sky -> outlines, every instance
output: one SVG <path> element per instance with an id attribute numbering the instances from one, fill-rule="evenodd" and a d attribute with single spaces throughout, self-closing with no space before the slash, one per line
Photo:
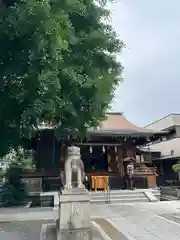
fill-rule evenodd
<path id="1" fill-rule="evenodd" d="M 123 51 L 119 58 L 124 67 L 124 72 L 123 74 L 124 80 L 117 89 L 114 100 L 112 104 L 112 110 L 115 111 L 123 112 L 127 119 L 141 127 L 171 113 L 180 113 L 180 0 L 117 0 L 110 7 L 112 14 L 112 23 L 118 35 L 124 42 L 128 46 Z"/>

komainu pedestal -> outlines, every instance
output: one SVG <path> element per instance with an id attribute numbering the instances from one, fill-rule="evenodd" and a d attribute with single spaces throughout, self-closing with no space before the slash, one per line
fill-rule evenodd
<path id="1" fill-rule="evenodd" d="M 60 198 L 59 214 L 58 229 L 58 240 L 92 240 L 92 227 L 90 217 L 90 197 L 89 193 L 86 189 L 78 188 L 67 189 L 65 188 L 62 192 Z"/>
<path id="2" fill-rule="evenodd" d="M 70 146 L 68 150 L 67 158 L 65 159 L 64 170 L 61 174 L 61 180 L 64 186 L 63 190 L 61 191 L 60 198 L 59 213 L 58 228 L 58 232 L 57 236 L 58 240 L 92 240 L 92 228 L 90 218 L 90 196 L 88 191 L 85 187 L 83 183 L 84 177 L 85 176 L 84 171 L 84 167 L 83 163 L 81 159 L 80 148 L 74 146 Z"/>

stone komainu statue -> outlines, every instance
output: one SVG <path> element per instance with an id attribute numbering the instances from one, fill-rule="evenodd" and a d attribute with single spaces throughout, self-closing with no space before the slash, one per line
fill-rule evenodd
<path id="1" fill-rule="evenodd" d="M 64 165 L 64 170 L 65 171 L 61 172 L 61 181 L 65 189 L 66 188 L 77 188 L 75 187 L 81 188 L 85 188 L 84 184 L 83 183 L 85 176 L 84 169 L 84 165 L 82 160 L 81 159 L 80 148 L 79 148 L 75 146 L 68 147 L 67 159 L 66 157 Z"/>

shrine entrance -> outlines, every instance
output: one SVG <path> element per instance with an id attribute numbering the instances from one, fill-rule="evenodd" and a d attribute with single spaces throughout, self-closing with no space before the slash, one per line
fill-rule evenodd
<path id="1" fill-rule="evenodd" d="M 107 152 L 105 147 L 96 145 L 97 146 L 80 146 L 82 159 L 84 163 L 84 167 L 85 173 L 98 172 L 108 172 L 108 152 Z"/>

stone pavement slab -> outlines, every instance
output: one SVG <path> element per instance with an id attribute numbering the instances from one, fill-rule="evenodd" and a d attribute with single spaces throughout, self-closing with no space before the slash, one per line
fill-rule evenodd
<path id="1" fill-rule="evenodd" d="M 102 205 L 96 204 L 91 205 L 91 218 L 94 220 L 101 217 L 102 221 L 98 223 L 104 232 L 106 232 L 110 239 L 115 240 L 124 240 L 122 236 L 129 240 L 180 240 L 180 201 L 172 201 L 174 202 L 169 202 L 126 204 L 111 205 L 105 204 Z M 42 220 L 54 221 L 58 215 L 57 209 L 51 208 L 37 208 L 31 209 L 1 209 L 0 214 L 0 240 L 9 239 L 13 237 L 13 240 L 36 240 L 40 230 L 40 224 L 29 224 L 29 231 L 27 227 L 25 232 L 14 229 L 13 231 L 8 231 L 6 225 L 1 225 L 6 221 L 19 221 Z M 95 239 L 104 239 L 95 228 L 94 233 Z M 108 220 L 112 225 L 110 228 L 104 220 Z M 34 228 L 31 239 L 31 230 L 34 225 Z M 13 226 L 14 225 L 10 225 L 12 230 Z M 116 236 L 121 237 L 120 239 Z"/>
<path id="2" fill-rule="evenodd" d="M 117 240 L 128 240 L 128 238 L 119 231 L 118 230 L 117 228 L 113 226 L 110 222 L 103 218 L 96 218 L 98 219 L 94 219 L 94 222 L 100 226 L 103 231 L 110 239 Z"/>
<path id="3" fill-rule="evenodd" d="M 1 208 L 0 211 L 0 222 L 4 222 L 19 221 L 29 221 L 50 220 L 54 220 L 57 218 L 58 214 L 58 212 L 53 208 Z"/>
<path id="4" fill-rule="evenodd" d="M 157 214 L 176 214 L 178 211 L 180 214 L 180 201 L 173 201 L 171 202 L 148 203 L 126 204 L 113 204 L 115 205 L 109 204 L 92 204 L 91 207 L 91 216 L 92 218 L 101 217 L 108 217 L 112 218 L 115 217 L 119 217 L 127 215 L 135 214 L 140 211 L 143 212 L 149 212 Z M 58 208 L 5 208 L 1 208 L 0 211 L 0 222 L 5 221 L 20 221 L 27 220 L 25 221 L 36 220 L 49 220 L 53 219 L 55 220 L 58 216 Z"/>
<path id="5" fill-rule="evenodd" d="M 126 216 L 112 219 L 110 219 L 110 222 L 121 232 L 128 238 L 140 240 L 171 240 L 169 239 L 175 240 L 179 240 L 180 238 L 180 225 L 172 221 L 173 222 L 171 222 L 164 218 L 160 217 L 157 215 L 149 213 L 144 215 L 141 211 L 139 214 L 131 215 Z"/>
<path id="6" fill-rule="evenodd" d="M 20 222 L 4 223 L 0 223 L 0 240 L 11 240 L 9 239 L 18 240 L 40 240 L 41 227 L 43 222 L 41 221 L 33 221 L 29 222 Z"/>
<path id="7" fill-rule="evenodd" d="M 56 232 L 55 223 L 47 221 L 23 221 L 25 222 L 0 223 L 0 240 L 11 240 L 9 239 L 18 240 L 56 240 Z M 105 240 L 98 230 L 93 225 L 93 240 Z"/>
<path id="8" fill-rule="evenodd" d="M 171 203 L 167 202 L 152 203 L 116 205 L 96 206 L 92 210 L 92 214 L 102 216 L 100 217 L 106 219 L 121 233 L 128 239 L 133 240 L 180 240 L 180 224 L 178 224 L 180 221 L 180 202 L 176 201 Z M 171 217 L 171 221 L 169 220 Z"/>
<path id="9" fill-rule="evenodd" d="M 180 214 L 160 214 L 162 215 L 158 215 L 166 219 L 174 222 L 180 224 Z"/>

